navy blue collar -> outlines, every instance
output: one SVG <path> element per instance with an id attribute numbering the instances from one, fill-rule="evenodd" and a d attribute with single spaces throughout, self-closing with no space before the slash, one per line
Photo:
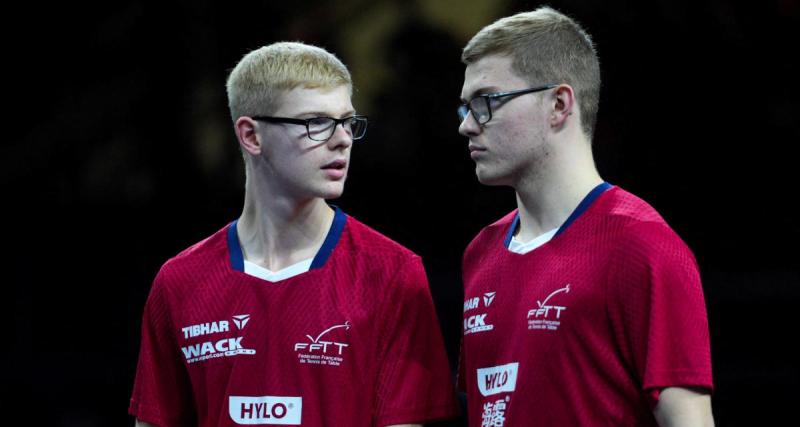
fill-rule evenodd
<path id="1" fill-rule="evenodd" d="M 330 257 L 336 246 L 340 238 L 347 220 L 347 216 L 337 206 L 330 206 L 334 208 L 334 218 L 330 228 L 323 244 L 313 259 L 310 270 L 322 267 Z M 232 222 L 228 230 L 227 238 L 231 264 L 232 268 L 237 271 L 244 272 L 244 261 L 243 254 L 238 237 L 237 230 L 238 219 Z"/>
<path id="2" fill-rule="evenodd" d="M 606 182 L 602 182 L 589 192 L 570 215 L 567 219 L 559 228 L 553 238 L 561 234 L 579 217 L 583 214 L 600 195 L 608 189 L 612 187 L 612 185 Z M 519 226 L 520 219 L 518 211 L 504 240 L 504 245 L 507 249 L 510 245 L 512 238 Z"/>

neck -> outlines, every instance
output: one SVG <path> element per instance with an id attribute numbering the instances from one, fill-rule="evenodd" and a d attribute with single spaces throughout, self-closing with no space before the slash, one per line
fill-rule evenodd
<path id="1" fill-rule="evenodd" d="M 299 262 L 313 257 L 322 245 L 333 220 L 334 212 L 321 198 L 298 200 L 270 192 L 268 186 L 260 185 L 248 177 L 246 189 L 244 208 L 237 224 L 237 232 L 245 260 L 255 263 L 271 270 L 276 271 Z"/>
<path id="2" fill-rule="evenodd" d="M 594 164 L 589 143 L 583 140 L 574 140 L 569 142 L 559 141 L 553 146 L 569 148 L 552 151 L 547 162 L 538 165 L 535 172 L 522 177 L 515 187 L 520 219 L 520 223 L 516 238 L 524 243 L 542 234 L 561 226 L 582 200 L 591 190 L 602 182 Z"/>

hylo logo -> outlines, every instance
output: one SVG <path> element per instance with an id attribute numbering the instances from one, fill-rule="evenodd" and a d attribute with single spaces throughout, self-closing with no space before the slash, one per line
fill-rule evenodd
<path id="1" fill-rule="evenodd" d="M 302 397 L 268 396 L 253 397 L 247 396 L 229 396 L 229 414 L 232 420 L 238 424 L 243 425 L 300 425 L 302 413 Z"/>
<path id="2" fill-rule="evenodd" d="M 484 396 L 488 396 L 504 392 L 513 392 L 515 389 L 519 362 L 509 363 L 509 364 L 477 369 L 477 378 L 479 391 Z"/>

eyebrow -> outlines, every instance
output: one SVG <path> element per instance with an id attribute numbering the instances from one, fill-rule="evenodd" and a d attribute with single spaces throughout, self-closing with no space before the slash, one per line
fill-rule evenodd
<path id="1" fill-rule="evenodd" d="M 493 93 L 501 91 L 500 89 L 494 86 L 487 86 L 489 87 L 484 87 L 476 90 L 471 93 L 469 100 L 474 99 L 474 98 L 483 94 L 489 93 Z M 467 103 L 468 101 L 463 98 L 459 99 L 463 103 Z"/>
<path id="2" fill-rule="evenodd" d="M 325 112 L 317 111 L 311 111 L 307 112 L 304 112 L 297 114 L 297 117 L 301 117 L 306 116 L 307 118 L 324 117 L 332 117 L 329 113 Z M 356 110 L 348 110 L 343 114 L 339 117 L 333 117 L 334 118 L 341 118 L 350 117 L 356 115 Z"/>

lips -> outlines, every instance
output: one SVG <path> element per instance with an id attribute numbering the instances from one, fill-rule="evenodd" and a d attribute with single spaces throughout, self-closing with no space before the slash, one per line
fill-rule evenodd
<path id="1" fill-rule="evenodd" d="M 329 179 L 336 181 L 342 180 L 345 176 L 346 172 L 347 161 L 342 159 L 338 159 L 340 160 L 335 160 L 325 165 L 321 168 Z"/>
<path id="2" fill-rule="evenodd" d="M 480 156 L 486 151 L 486 149 L 473 144 L 470 144 L 468 147 L 470 153 L 470 157 L 474 159 L 475 159 Z"/>
<path id="3" fill-rule="evenodd" d="M 340 159 L 339 160 L 335 160 L 323 166 L 322 165 L 322 169 L 326 169 L 339 170 L 344 169 L 348 163 L 344 160 Z"/>

